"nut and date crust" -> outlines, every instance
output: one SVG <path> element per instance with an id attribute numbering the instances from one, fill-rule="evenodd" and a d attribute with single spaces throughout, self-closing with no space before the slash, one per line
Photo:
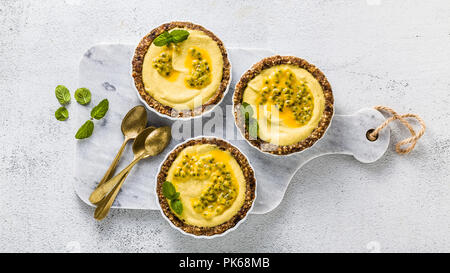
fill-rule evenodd
<path id="1" fill-rule="evenodd" d="M 323 136 L 331 121 L 334 111 L 334 101 L 331 86 L 323 73 L 316 67 L 305 60 L 294 56 L 282 56 L 277 55 L 265 58 L 255 64 L 247 71 L 243 75 L 236 86 L 233 98 L 234 110 L 236 124 L 237 126 L 245 137 L 250 143 L 261 151 L 270 153 L 276 155 L 286 155 L 301 151 L 310 147 Z M 250 139 L 248 130 L 245 130 L 245 122 L 239 113 L 239 107 L 242 103 L 244 91 L 251 80 L 261 73 L 262 70 L 281 64 L 288 64 L 300 67 L 310 72 L 321 85 L 325 99 L 325 107 L 317 128 L 305 139 L 299 142 L 289 145 L 278 145 L 272 144 L 263 140 L 258 137 L 257 139 Z"/>
<path id="2" fill-rule="evenodd" d="M 160 205 L 165 216 L 177 227 L 181 229 L 185 232 L 199 236 L 211 236 L 223 233 L 233 227 L 245 217 L 252 205 L 255 198 L 256 182 L 254 172 L 246 158 L 238 149 L 227 142 L 223 140 L 211 137 L 204 137 L 197 139 L 193 139 L 178 146 L 171 152 L 161 166 L 161 168 L 157 178 L 157 194 Z M 245 199 L 243 204 L 239 211 L 229 220 L 219 225 L 211 227 L 201 227 L 188 224 L 179 218 L 170 208 L 169 203 L 162 193 L 162 185 L 166 180 L 168 172 L 174 161 L 182 150 L 189 146 L 198 145 L 202 144 L 212 144 L 217 146 L 221 149 L 230 152 L 232 156 L 236 159 L 243 172 L 246 183 L 245 195 Z"/>
<path id="3" fill-rule="evenodd" d="M 177 118 L 182 118 L 198 116 L 211 107 L 219 103 L 222 99 L 230 81 L 231 67 L 228 58 L 227 52 L 221 40 L 210 31 L 199 25 L 188 22 L 171 22 L 162 25 L 154 29 L 144 37 L 142 39 L 136 48 L 132 63 L 132 77 L 133 75 L 135 85 L 140 95 L 151 108 L 164 115 Z M 203 32 L 216 42 L 222 54 L 223 62 L 223 68 L 222 79 L 219 87 L 214 96 L 202 105 L 191 110 L 178 111 L 169 106 L 162 104 L 146 92 L 142 77 L 142 73 L 144 58 L 150 46 L 155 38 L 165 31 L 168 31 L 174 28 L 185 28 L 194 30 L 198 30 Z"/>

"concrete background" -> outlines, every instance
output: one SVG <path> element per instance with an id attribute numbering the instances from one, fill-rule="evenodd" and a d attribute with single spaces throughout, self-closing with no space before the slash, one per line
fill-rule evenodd
<path id="1" fill-rule="evenodd" d="M 349 252 L 450 251 L 450 168 L 449 110 L 450 96 L 450 1 L 341 0 L 283 1 L 264 0 L 252 1 L 189 1 L 188 5 L 180 1 L 93 1 L 82 0 L 50 1 L 28 1 L 0 0 L 0 252 L 47 252 L 140 252 L 199 251 L 296 252 L 328 251 Z M 282 54 L 292 54 L 305 58 L 323 70 L 331 83 L 335 93 L 337 114 L 351 113 L 361 108 L 380 104 L 390 106 L 402 113 L 411 112 L 421 114 L 428 126 L 426 134 L 411 154 L 400 156 L 395 153 L 393 145 L 382 159 L 366 166 L 347 156 L 332 156 L 316 159 L 306 165 L 302 175 L 295 176 L 281 205 L 271 213 L 264 215 L 251 215 L 236 231 L 214 241 L 193 239 L 173 230 L 158 212 L 115 210 L 108 219 L 100 223 L 92 219 L 93 210 L 78 199 L 72 188 L 75 122 L 73 117 L 65 122 L 57 122 L 53 115 L 59 106 L 54 94 L 55 85 L 64 84 L 73 92 L 77 87 L 78 62 L 87 48 L 99 42 L 137 43 L 141 37 L 158 24 L 172 20 L 189 20 L 210 28 L 229 46 L 271 48 Z M 407 130 L 393 124 L 393 143 L 407 136 Z M 77 105 L 73 102 L 68 108 L 72 113 Z M 322 172 L 325 165 L 331 170 Z"/>

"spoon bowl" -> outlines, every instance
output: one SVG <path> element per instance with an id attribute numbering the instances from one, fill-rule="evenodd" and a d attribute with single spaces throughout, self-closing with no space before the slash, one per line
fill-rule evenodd
<path id="1" fill-rule="evenodd" d="M 162 152 L 167 146 L 169 143 L 171 139 L 171 128 L 167 126 L 163 127 L 158 128 L 150 133 L 146 139 L 145 142 L 146 157 L 151 156 L 155 156 Z"/>
<path id="2" fill-rule="evenodd" d="M 147 123 L 147 113 L 144 106 L 140 105 L 138 105 L 133 108 L 127 113 L 123 119 L 121 126 L 121 130 L 124 136 L 127 138 L 133 139 L 137 137 L 142 130 L 146 127 Z"/>
<path id="3" fill-rule="evenodd" d="M 145 129 L 136 137 L 132 146 L 133 153 L 135 158 L 139 157 L 141 154 L 145 153 L 146 149 L 145 148 L 145 142 L 148 136 L 156 129 L 158 128 L 151 126 Z"/>

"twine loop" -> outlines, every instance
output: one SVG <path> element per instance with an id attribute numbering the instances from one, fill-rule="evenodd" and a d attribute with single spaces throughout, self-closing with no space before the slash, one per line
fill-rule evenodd
<path id="1" fill-rule="evenodd" d="M 392 116 L 386 120 L 375 129 L 368 132 L 367 137 L 370 141 L 375 141 L 378 137 L 379 132 L 383 129 L 390 123 L 395 120 L 399 120 L 402 124 L 408 128 L 412 136 L 410 137 L 398 142 L 396 145 L 396 152 L 400 154 L 406 154 L 413 150 L 418 140 L 425 132 L 426 126 L 423 120 L 418 115 L 409 113 L 407 114 L 399 115 L 392 109 L 388 107 L 384 106 L 375 106 L 374 108 L 379 111 L 383 111 L 391 114 Z M 413 118 L 417 120 L 421 127 L 418 133 L 412 127 L 405 118 Z M 409 146 L 405 148 L 401 146 L 409 144 Z"/>

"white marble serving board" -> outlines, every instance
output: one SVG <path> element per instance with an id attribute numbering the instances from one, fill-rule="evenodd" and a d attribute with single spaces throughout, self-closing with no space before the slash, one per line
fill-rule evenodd
<path id="1" fill-rule="evenodd" d="M 374 162 L 382 156 L 388 147 L 390 135 L 390 130 L 383 130 L 377 141 L 371 142 L 366 139 L 366 132 L 382 123 L 385 118 L 377 111 L 369 108 L 363 109 L 352 115 L 335 115 L 331 124 L 324 137 L 312 147 L 302 152 L 287 156 L 275 156 L 263 153 L 248 144 L 239 133 L 232 118 L 225 118 L 226 111 L 231 111 L 233 88 L 240 77 L 250 66 L 264 57 L 273 55 L 272 51 L 261 49 L 228 48 L 228 52 L 232 66 L 232 81 L 229 92 L 219 106 L 204 117 L 182 122 L 192 127 L 192 132 L 196 132 L 195 128 L 202 128 L 201 122 L 205 123 L 216 115 L 223 116 L 223 128 L 217 127 L 211 135 L 225 138 L 240 149 L 249 159 L 255 171 L 257 182 L 257 197 L 251 213 L 261 214 L 269 212 L 279 205 L 294 174 L 308 161 L 319 156 L 329 154 L 341 154 L 352 155 L 361 162 L 367 163 Z M 131 60 L 134 53 L 134 46 L 121 44 L 102 44 L 91 47 L 84 55 L 79 66 L 79 87 L 88 87 L 92 92 L 92 101 L 88 107 L 77 107 L 76 119 L 79 126 L 89 118 L 90 109 L 105 97 L 109 99 L 110 109 L 105 118 L 95 122 L 95 130 L 90 138 L 78 141 L 76 145 L 75 172 L 74 186 L 77 194 L 85 203 L 91 205 L 88 200 L 90 194 L 107 169 L 123 140 L 120 126 L 123 116 L 135 105 L 142 104 L 137 95 L 131 75 Z M 113 208 L 135 209 L 159 209 L 154 191 L 157 171 L 161 162 L 172 148 L 186 139 L 173 140 L 167 149 L 160 155 L 142 161 L 134 167 L 115 202 Z M 148 111 L 149 125 L 158 126 L 166 125 L 173 126 L 173 135 L 177 135 L 174 128 L 180 125 L 180 121 L 173 121 Z M 131 142 L 127 147 L 117 169 L 119 170 L 126 166 L 132 159 Z M 200 135 L 192 133 L 191 138 Z M 339 96 L 335 89 L 335 97 Z"/>

